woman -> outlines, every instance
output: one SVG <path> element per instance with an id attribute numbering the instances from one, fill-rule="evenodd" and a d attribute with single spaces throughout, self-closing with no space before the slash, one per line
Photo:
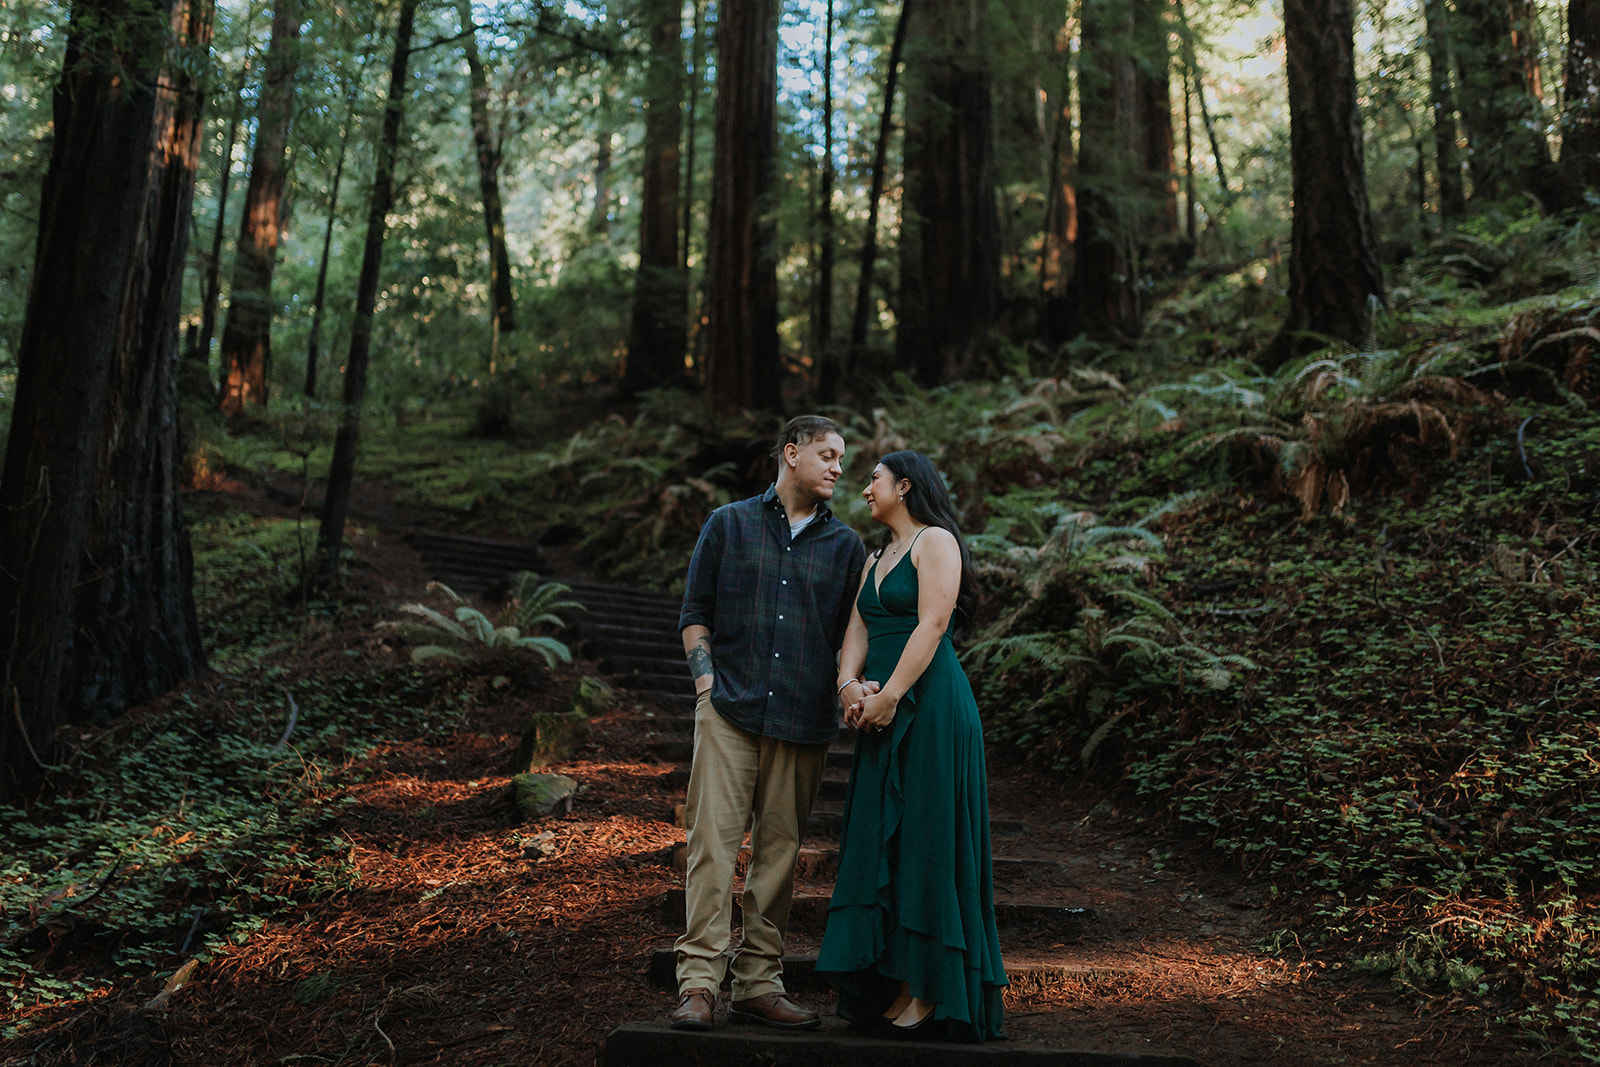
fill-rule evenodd
<path id="1" fill-rule="evenodd" d="M 947 634 L 953 615 L 967 617 L 977 597 L 969 559 L 940 475 L 926 456 L 906 450 L 883 456 L 863 494 L 873 518 L 889 530 L 864 575 L 841 651 L 839 685 L 847 724 L 859 729 L 841 838 L 839 870 L 817 966 L 839 990 L 838 1015 L 878 1036 L 982 1041 L 1001 1036 L 1003 970 L 994 919 L 985 762 L 978 708 Z"/>

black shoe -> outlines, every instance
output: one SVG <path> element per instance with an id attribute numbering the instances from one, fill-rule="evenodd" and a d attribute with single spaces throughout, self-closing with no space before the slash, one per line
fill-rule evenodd
<path id="1" fill-rule="evenodd" d="M 935 1020 L 935 1010 L 930 1009 L 924 1017 L 914 1024 L 903 1025 L 890 1021 L 885 1021 L 884 1025 L 873 1030 L 868 1036 L 880 1039 L 905 1041 L 916 1040 L 937 1040 L 943 1037 L 946 1028 L 943 1020 Z"/>

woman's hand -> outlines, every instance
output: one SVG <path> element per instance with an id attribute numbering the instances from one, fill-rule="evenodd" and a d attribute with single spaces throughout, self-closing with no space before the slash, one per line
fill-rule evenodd
<path id="1" fill-rule="evenodd" d="M 880 691 L 877 683 L 872 683 L 873 691 L 864 695 L 853 707 L 855 713 L 853 725 L 858 729 L 869 732 L 874 732 L 888 727 L 894 720 L 900 697 Z M 850 723 L 850 713 L 847 711 L 846 722 Z"/>
<path id="2" fill-rule="evenodd" d="M 869 680 L 854 680 L 841 690 L 841 698 L 845 708 L 844 722 L 847 726 L 858 728 L 862 699 L 880 691 L 880 682 Z"/>

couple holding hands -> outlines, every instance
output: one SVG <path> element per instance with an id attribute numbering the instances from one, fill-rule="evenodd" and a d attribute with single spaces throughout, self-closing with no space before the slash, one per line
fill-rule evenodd
<path id="1" fill-rule="evenodd" d="M 845 443 L 838 425 L 818 415 L 790 420 L 775 446 L 777 481 L 763 495 L 720 507 L 705 521 L 691 563 L 679 625 L 697 693 L 694 753 L 685 811 L 687 930 L 676 944 L 679 999 L 670 1024 L 674 1029 L 710 1030 L 722 981 L 732 966 L 732 1016 L 783 1029 L 815 1029 L 821 1018 L 786 998 L 780 961 L 790 908 L 796 860 L 842 704 L 845 723 L 858 731 L 840 841 L 839 866 L 817 967 L 838 990 L 838 1015 L 875 1037 L 981 1041 L 1000 1036 L 1005 981 L 994 918 L 984 749 L 977 705 L 947 634 L 953 618 L 967 618 L 977 601 L 971 562 L 942 481 L 930 460 L 914 451 L 893 452 L 879 460 L 862 495 L 886 534 L 869 561 L 858 535 L 827 507 L 842 471 Z M 743 937 L 729 964 L 733 879 L 746 829 L 751 849 L 742 898 Z"/>

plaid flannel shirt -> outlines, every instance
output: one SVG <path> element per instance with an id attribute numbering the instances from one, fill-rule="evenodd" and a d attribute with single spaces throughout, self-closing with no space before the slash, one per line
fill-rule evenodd
<path id="1" fill-rule="evenodd" d="M 696 624 L 710 628 L 714 677 L 711 699 L 714 709 L 730 722 L 751 733 L 793 743 L 821 744 L 837 735 L 836 658 L 850 616 L 866 553 L 857 534 L 820 502 L 817 517 L 792 539 L 786 511 L 773 486 L 762 495 L 717 508 L 704 524 L 691 561 L 680 619 L 680 630 Z"/>

